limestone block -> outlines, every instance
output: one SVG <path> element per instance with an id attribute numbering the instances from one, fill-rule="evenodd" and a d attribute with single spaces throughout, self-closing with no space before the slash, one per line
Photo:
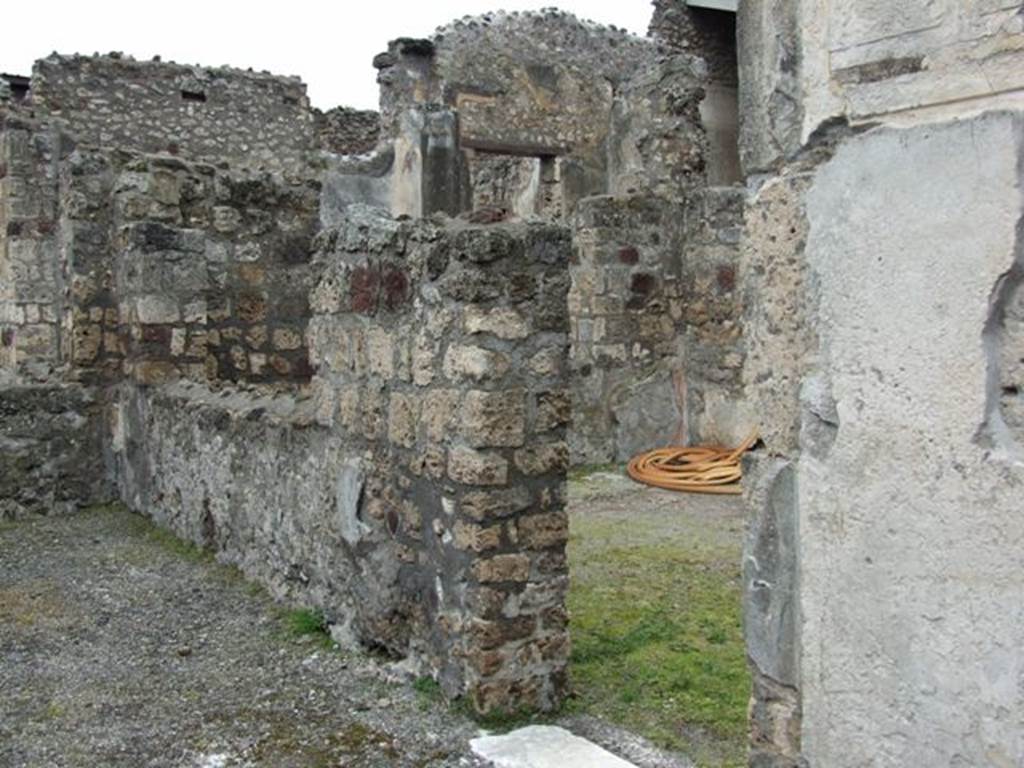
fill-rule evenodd
<path id="1" fill-rule="evenodd" d="M 281 350 L 292 350 L 299 349 L 302 345 L 302 336 L 297 330 L 289 328 L 274 329 L 272 338 L 274 348 Z"/>
<path id="2" fill-rule="evenodd" d="M 563 511 L 549 514 L 535 515 L 520 518 L 517 523 L 518 531 L 518 540 L 521 545 L 533 549 L 544 549 L 559 545 L 564 545 L 568 538 L 568 516 Z"/>
<path id="3" fill-rule="evenodd" d="M 416 444 L 416 429 L 419 406 L 418 398 L 414 396 L 400 393 L 392 393 L 390 401 L 388 424 L 388 437 L 391 442 L 402 447 L 411 448 Z"/>
<path id="4" fill-rule="evenodd" d="M 184 353 L 187 339 L 187 333 L 185 329 L 180 327 L 172 329 L 170 343 L 170 352 L 172 356 L 179 356 Z"/>
<path id="5" fill-rule="evenodd" d="M 499 379 L 509 370 L 508 357 L 477 346 L 452 345 L 447 351 L 444 359 L 443 370 L 446 377 L 454 381 L 460 381 L 466 379 L 478 382 Z"/>
<path id="6" fill-rule="evenodd" d="M 466 394 L 462 403 L 461 412 L 460 433 L 472 447 L 514 447 L 523 445 L 525 438 L 525 391 L 518 389 L 504 391 L 493 392 L 487 391 L 472 391 Z"/>
<path id="7" fill-rule="evenodd" d="M 250 347 L 257 349 L 264 347 L 266 343 L 268 334 L 266 326 L 260 325 L 249 328 L 245 333 L 245 340 Z"/>
<path id="8" fill-rule="evenodd" d="M 164 383 L 178 376 L 178 371 L 174 364 L 163 361 L 143 361 L 135 364 L 132 370 L 132 375 L 135 381 L 144 385 L 155 385 Z"/>
<path id="9" fill-rule="evenodd" d="M 541 392 L 536 395 L 536 413 L 534 430 L 538 432 L 545 432 L 568 424 L 572 417 L 572 397 L 569 391 L 564 389 Z"/>
<path id="10" fill-rule="evenodd" d="M 471 492 L 464 495 L 459 506 L 460 512 L 474 520 L 480 521 L 495 518 L 507 517 L 528 508 L 532 502 L 529 492 L 523 486 L 501 490 Z"/>
<path id="11" fill-rule="evenodd" d="M 551 443 L 532 445 L 515 451 L 514 458 L 516 467 L 526 475 L 537 475 L 552 472 L 563 472 L 569 468 L 569 453 L 568 446 L 563 440 Z"/>
<path id="12" fill-rule="evenodd" d="M 440 443 L 449 437 L 460 399 L 458 391 L 450 389 L 432 390 L 428 396 L 424 398 L 421 416 L 426 439 L 433 443 Z"/>
<path id="13" fill-rule="evenodd" d="M 508 461 L 499 455 L 494 453 L 477 451 L 470 448 L 457 447 L 449 450 L 448 469 L 448 474 L 451 479 L 457 482 L 469 485 L 504 485 L 508 478 Z"/>
<path id="14" fill-rule="evenodd" d="M 433 340 L 426 331 L 421 331 L 416 337 L 411 350 L 411 361 L 413 382 L 418 386 L 429 386 L 433 381 L 435 374 L 435 357 L 439 348 L 439 343 Z"/>
<path id="15" fill-rule="evenodd" d="M 76 364 L 87 364 L 97 358 L 103 339 L 103 331 L 100 325 L 91 324 L 82 326 L 76 326 L 74 330 L 73 357 Z"/>
<path id="16" fill-rule="evenodd" d="M 550 347 L 540 351 L 530 358 L 528 365 L 530 372 L 537 376 L 542 377 L 554 375 L 560 371 L 566 356 L 566 351 L 564 347 Z"/>
<path id="17" fill-rule="evenodd" d="M 163 295 L 153 294 L 139 297 L 135 303 L 136 320 L 144 324 L 172 324 L 180 321 L 180 312 L 176 301 Z"/>
<path id="18" fill-rule="evenodd" d="M 30 358 L 46 358 L 55 356 L 57 349 L 57 339 L 55 327 L 48 324 L 38 324 L 34 325 L 25 325 L 15 330 L 14 345 L 19 359 Z"/>
<path id="19" fill-rule="evenodd" d="M 473 306 L 469 306 L 466 311 L 463 319 L 465 331 L 470 334 L 491 334 L 499 338 L 509 340 L 526 338 L 530 334 L 529 323 L 519 312 L 514 309 L 506 307 L 499 307 L 488 310 Z"/>
<path id="20" fill-rule="evenodd" d="M 453 529 L 454 539 L 456 546 L 461 549 L 477 552 L 482 552 L 497 549 L 501 544 L 502 525 L 494 525 L 486 527 L 457 520 Z"/>
<path id="21" fill-rule="evenodd" d="M 530 558 L 524 554 L 503 554 L 474 562 L 472 568 L 473 576 L 482 583 L 501 582 L 522 582 L 528 579 L 530 571 Z"/>
<path id="22" fill-rule="evenodd" d="M 366 337 L 367 361 L 370 373 L 389 380 L 394 375 L 394 339 L 389 331 L 374 327 L 369 330 Z"/>

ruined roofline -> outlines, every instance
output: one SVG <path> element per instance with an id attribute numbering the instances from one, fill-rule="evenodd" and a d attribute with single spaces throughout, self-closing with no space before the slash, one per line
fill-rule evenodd
<path id="1" fill-rule="evenodd" d="M 36 60 L 33 65 L 33 80 L 41 64 L 81 66 L 83 64 L 103 64 L 128 68 L 134 68 L 141 72 L 163 70 L 179 70 L 194 75 L 214 78 L 228 76 L 262 82 L 274 82 L 300 88 L 305 93 L 307 87 L 300 75 L 284 75 L 272 73 L 266 70 L 257 71 L 252 68 L 241 68 L 228 65 L 215 66 L 199 64 L 185 64 L 163 59 L 157 54 L 151 59 L 138 59 L 130 55 L 115 51 L 104 54 L 96 53 L 89 55 L 79 53 L 62 54 L 55 51 L 45 57 Z"/>
<path id="2" fill-rule="evenodd" d="M 442 39 L 445 35 L 475 25 L 490 26 L 506 22 L 529 22 L 539 20 L 562 20 L 593 33 L 611 34 L 625 41 L 640 43 L 651 43 L 649 38 L 612 25 L 605 25 L 590 19 L 583 19 L 570 12 L 552 6 L 535 11 L 510 11 L 500 10 L 474 15 L 465 15 L 435 29 L 431 39 L 435 41 Z"/>
<path id="3" fill-rule="evenodd" d="M 606 26 L 555 8 L 546 8 L 539 11 L 499 11 L 462 17 L 437 28 L 431 37 L 421 38 L 402 36 L 389 41 L 387 50 L 375 57 L 373 64 L 376 69 L 383 70 L 393 66 L 398 58 L 446 61 L 484 43 L 493 44 L 515 56 L 530 56 L 547 60 L 548 65 L 563 64 L 577 68 L 585 60 L 583 68 L 595 78 L 602 78 L 614 83 L 627 81 L 640 72 L 649 69 L 658 60 L 688 57 L 699 71 L 707 65 L 701 56 L 667 46 L 656 38 L 633 33 L 612 25 Z"/>
<path id="4" fill-rule="evenodd" d="M 0 73 L 0 78 L 21 78 L 28 82 L 36 79 L 40 64 L 77 67 L 83 64 L 95 64 L 135 68 L 143 77 L 153 73 L 189 75 L 201 80 L 236 79 L 259 83 L 268 83 L 299 89 L 308 102 L 308 85 L 303 80 L 301 75 L 283 75 L 264 70 L 235 67 L 226 64 L 218 66 L 199 64 L 186 64 L 164 59 L 159 54 L 149 59 L 138 59 L 130 55 L 118 52 L 86 54 L 62 54 L 55 51 L 45 57 L 35 60 L 31 76 L 4 75 Z M 377 110 L 366 110 L 339 103 L 325 108 L 316 107 L 309 103 L 310 112 L 330 113 L 340 109 L 352 113 L 373 112 Z"/>

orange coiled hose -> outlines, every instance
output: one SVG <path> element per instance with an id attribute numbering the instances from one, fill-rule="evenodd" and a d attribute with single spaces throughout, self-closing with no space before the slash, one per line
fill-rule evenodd
<path id="1" fill-rule="evenodd" d="M 760 439 L 756 428 L 740 446 L 732 450 L 720 447 L 667 447 L 646 452 L 633 458 L 627 465 L 628 473 L 635 481 L 664 489 L 689 492 L 719 494 L 740 494 L 742 490 L 739 484 L 742 474 L 739 458 Z"/>

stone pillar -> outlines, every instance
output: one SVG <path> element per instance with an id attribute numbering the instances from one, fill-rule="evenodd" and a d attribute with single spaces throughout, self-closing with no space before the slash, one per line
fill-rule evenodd
<path id="1" fill-rule="evenodd" d="M 536 224 L 478 226 L 398 221 L 355 205 L 338 228 L 322 234 L 316 263 L 323 271 L 313 295 L 310 337 L 319 418 L 351 444 L 362 442 L 374 458 L 367 474 L 380 478 L 380 500 L 368 502 L 367 537 L 393 549 L 397 562 L 391 585 L 411 602 L 406 649 L 425 672 L 437 676 L 447 696 L 468 696 L 479 711 L 553 708 L 565 693 L 569 645 L 565 610 L 567 517 L 563 490 L 569 454 L 564 433 L 571 413 L 566 378 L 569 233 L 561 227 Z M 360 621 L 364 640 L 373 642 L 372 623 Z"/>

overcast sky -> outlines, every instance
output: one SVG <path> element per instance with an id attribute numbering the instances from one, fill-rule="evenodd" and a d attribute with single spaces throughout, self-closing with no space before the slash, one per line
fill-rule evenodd
<path id="1" fill-rule="evenodd" d="M 23 0 L 13 0 L 3 15 L 3 41 L 0 45 L 0 72 L 29 75 L 33 61 L 52 52 L 89 54 L 120 51 L 143 60 L 159 54 L 163 59 L 188 64 L 229 65 L 302 77 L 315 107 L 327 108 L 341 104 L 365 108 L 377 107 L 377 90 L 371 60 L 392 38 L 430 36 L 436 27 L 462 16 L 496 10 L 528 10 L 556 4 L 550 0 L 536 2 L 509 0 L 344 0 L 337 2 L 305 0 L 250 1 L 194 0 L 155 3 L 144 0 L 53 0 L 40 6 Z M 644 34 L 652 12 L 650 0 L 564 0 L 557 6 L 578 16 Z"/>

